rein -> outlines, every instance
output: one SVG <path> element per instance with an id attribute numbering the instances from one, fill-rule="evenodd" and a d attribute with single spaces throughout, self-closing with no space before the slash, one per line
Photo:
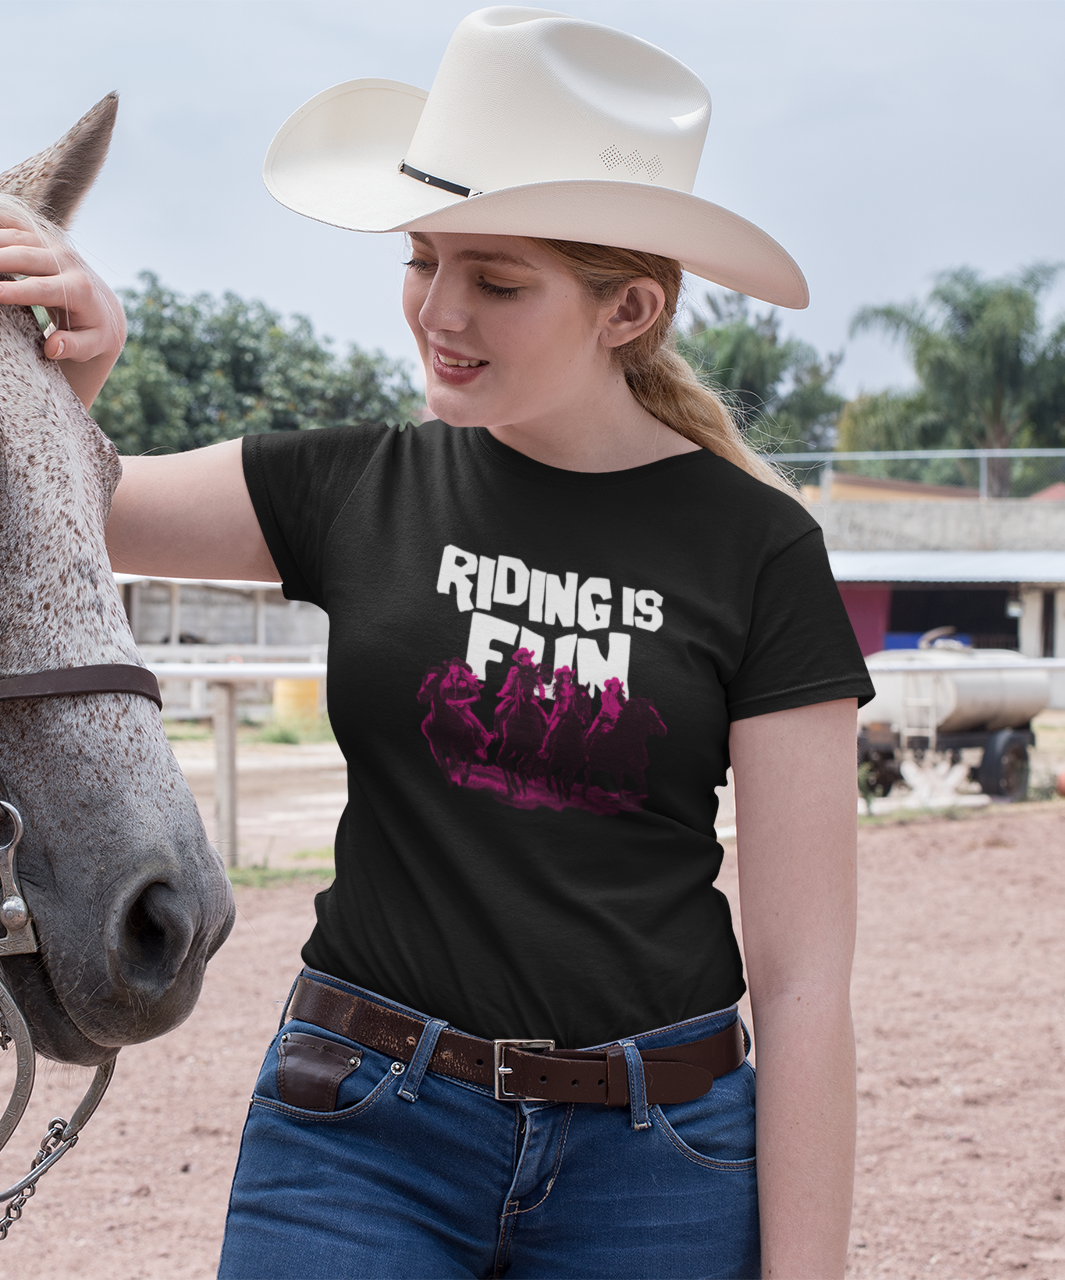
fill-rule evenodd
<path id="1" fill-rule="evenodd" d="M 103 664 L 30 673 L 0 680 L 0 701 L 87 694 L 130 693 L 148 698 L 161 708 L 162 701 L 156 676 L 144 667 L 128 664 Z M 117 1056 L 97 1068 L 91 1084 L 68 1122 L 60 1117 L 53 1119 L 31 1164 L 30 1172 L 0 1193 L 0 1203 L 8 1204 L 0 1223 L 0 1240 L 6 1239 L 10 1227 L 20 1218 L 26 1202 L 35 1192 L 37 1182 L 78 1140 L 80 1132 L 101 1102 L 114 1073 Z M 31 912 L 20 891 L 15 868 L 15 852 L 25 830 L 19 811 L 7 798 L 0 798 L 0 808 L 13 823 L 13 838 L 0 848 L 0 921 L 6 932 L 0 940 L 0 957 L 38 953 L 40 948 Z M 0 1051 L 15 1045 L 17 1068 L 12 1095 L 0 1119 L 0 1150 L 5 1146 L 22 1119 L 31 1096 L 35 1075 L 35 1053 L 29 1027 L 11 992 L 0 977 Z M 0 780 L 0 797 L 7 796 Z"/>

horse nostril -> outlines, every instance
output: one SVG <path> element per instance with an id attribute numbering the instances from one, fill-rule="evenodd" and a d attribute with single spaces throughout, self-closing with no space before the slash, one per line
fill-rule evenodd
<path id="1" fill-rule="evenodd" d="M 120 962 L 128 980 L 137 986 L 160 987 L 168 984 L 183 962 L 192 938 L 192 925 L 177 893 L 165 882 L 152 882 L 144 887 L 129 906 L 122 927 Z"/>

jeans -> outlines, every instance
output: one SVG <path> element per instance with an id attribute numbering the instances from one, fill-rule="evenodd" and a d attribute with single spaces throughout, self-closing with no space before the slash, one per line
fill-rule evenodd
<path id="1" fill-rule="evenodd" d="M 708 1094 L 688 1103 L 646 1106 L 638 1086 L 630 1106 L 497 1101 L 486 1088 L 423 1070 L 441 1023 L 427 1020 L 427 1030 L 409 1065 L 303 1022 L 289 1021 L 283 1029 L 324 1037 L 362 1061 L 340 1084 L 333 1112 L 304 1110 L 281 1102 L 278 1084 L 278 1035 L 269 1048 L 251 1100 L 231 1196 L 219 1276 L 225 1280 L 437 1280 L 444 1277 L 549 1277 L 558 1280 L 760 1276 L 759 1233 L 755 1167 L 754 1072 L 748 1062 L 716 1080 Z M 639 1048 L 663 1047 L 709 1036 L 736 1020 L 734 1007 L 631 1038 Z M 405 1012 L 417 1012 L 317 972 L 314 977 Z"/>

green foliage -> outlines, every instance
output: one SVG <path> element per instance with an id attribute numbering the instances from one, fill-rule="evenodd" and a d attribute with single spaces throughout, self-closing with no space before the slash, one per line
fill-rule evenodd
<path id="1" fill-rule="evenodd" d="M 857 778 L 858 789 L 866 805 L 867 815 L 872 816 L 874 812 L 872 802 L 875 796 L 875 792 L 870 782 L 870 775 L 876 766 L 870 761 L 865 761 L 858 765 Z"/>
<path id="2" fill-rule="evenodd" d="M 253 735 L 256 742 L 294 745 L 302 743 L 328 743 L 336 741 L 328 715 L 322 715 L 311 721 L 270 719 Z"/>
<path id="3" fill-rule="evenodd" d="M 743 419 L 753 444 L 765 449 L 785 451 L 832 448 L 837 420 L 843 401 L 830 384 L 842 355 L 831 355 L 823 361 L 812 347 L 795 339 L 781 340 L 776 312 L 750 316 L 748 298 L 736 293 L 706 294 L 707 314 L 694 312 L 690 323 L 678 339 L 678 350 L 706 384 L 723 393 Z"/>
<path id="4" fill-rule="evenodd" d="M 401 362 L 354 348 L 342 359 L 317 338 L 309 320 L 298 316 L 287 322 L 260 302 L 246 301 L 229 292 L 219 300 L 205 293 L 188 299 L 163 286 L 154 274 L 141 274 L 141 289 L 123 291 L 129 335 L 124 351 L 93 408 L 95 418 L 123 454 L 187 450 L 246 434 L 280 430 L 298 430 L 361 421 L 402 422 L 416 418 L 421 403 Z"/>
<path id="5" fill-rule="evenodd" d="M 227 868 L 227 875 L 231 884 L 238 887 L 267 888 L 294 882 L 322 883 L 333 879 L 334 873 L 331 867 L 309 869 L 305 868 L 273 868 L 262 865 L 253 865 L 248 867 Z"/>
<path id="6" fill-rule="evenodd" d="M 924 391 L 912 392 L 885 391 L 877 394 L 863 394 L 846 403 L 839 417 L 836 447 L 839 451 L 892 451 L 968 447 L 955 445 L 941 414 L 931 407 Z M 838 463 L 836 469 L 876 477 L 920 481 L 932 484 L 975 486 L 979 478 L 978 464 L 972 460 L 941 459 L 880 462 Z"/>
<path id="7" fill-rule="evenodd" d="M 851 333 L 879 330 L 906 345 L 918 380 L 918 391 L 909 396 L 886 393 L 854 403 L 841 421 L 840 446 L 852 449 L 907 448 L 999 448 L 1065 444 L 1065 321 L 1047 335 L 1040 322 L 1039 298 L 1057 274 L 1057 267 L 1036 264 L 1010 279 L 986 280 L 967 267 L 940 274 L 926 302 L 863 308 L 853 319 Z M 991 464 L 990 481 L 993 495 L 1009 492 L 1009 465 Z"/>
<path id="8" fill-rule="evenodd" d="M 301 743 L 301 736 L 297 726 L 281 721 L 271 721 L 259 731 L 256 736 L 258 741 L 265 743 L 294 745 Z"/>

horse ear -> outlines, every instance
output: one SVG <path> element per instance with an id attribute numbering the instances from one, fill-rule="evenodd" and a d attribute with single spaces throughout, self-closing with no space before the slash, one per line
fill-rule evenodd
<path id="1" fill-rule="evenodd" d="M 113 91 L 95 105 L 58 141 L 50 147 L 0 175 L 0 193 L 21 197 L 36 212 L 57 226 L 66 227 L 97 176 L 106 156 L 117 112 L 118 96 Z"/>

